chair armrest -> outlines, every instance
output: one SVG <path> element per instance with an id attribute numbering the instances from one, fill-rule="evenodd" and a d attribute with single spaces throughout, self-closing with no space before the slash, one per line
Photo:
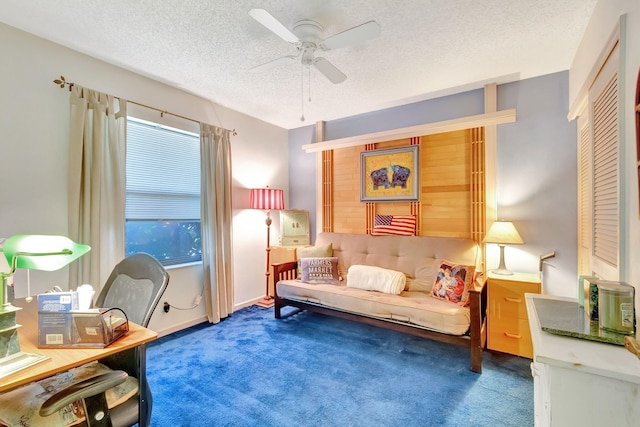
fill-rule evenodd
<path id="1" fill-rule="evenodd" d="M 483 292 L 486 285 L 486 279 L 484 275 L 480 275 L 482 276 L 477 277 L 474 282 L 473 282 L 471 287 L 470 292 L 476 292 L 481 293 Z"/>
<path id="2" fill-rule="evenodd" d="M 120 384 L 126 380 L 128 376 L 126 372 L 122 371 L 115 371 L 89 378 L 71 385 L 55 394 L 45 401 L 39 411 L 41 416 L 48 416 L 56 412 L 75 401 L 94 396 L 103 393 L 107 390 Z"/>
<path id="3" fill-rule="evenodd" d="M 293 280 L 297 279 L 297 261 L 288 261 L 290 262 L 276 263 L 272 264 L 274 290 L 274 294 L 277 298 L 277 288 L 276 284 L 282 280 Z"/>
<path id="4" fill-rule="evenodd" d="M 287 262 L 277 263 L 272 264 L 274 282 L 281 280 L 295 279 L 297 275 L 297 261 L 291 261 Z"/>

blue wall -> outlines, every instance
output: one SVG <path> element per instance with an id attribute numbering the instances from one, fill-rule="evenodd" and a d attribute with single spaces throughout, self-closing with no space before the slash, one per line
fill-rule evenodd
<path id="1" fill-rule="evenodd" d="M 525 245 L 507 249 L 507 266 L 514 271 L 537 272 L 539 255 L 554 250 L 558 254 L 544 271 L 545 291 L 559 295 L 575 296 L 577 268 L 576 205 L 577 195 L 576 124 L 567 121 L 568 105 L 568 71 L 498 86 L 498 110 L 517 108 L 517 122 L 498 126 L 497 193 L 498 217 L 512 220 L 522 235 Z M 480 114 L 484 112 L 484 97 L 482 89 L 425 101 L 327 122 L 325 126 L 325 138 L 329 140 Z M 311 215 L 311 235 L 315 237 L 316 185 L 316 154 L 306 154 L 300 146 L 315 142 L 315 125 L 289 130 L 289 201 L 292 208 L 308 210 Z M 489 253 L 489 268 L 495 268 Z"/>
<path id="2" fill-rule="evenodd" d="M 575 121 L 568 122 L 568 71 L 498 86 L 498 109 L 517 108 L 517 122 L 498 126 L 497 194 L 498 200 L 498 216 L 513 220 L 525 243 L 521 250 L 530 256 L 538 257 L 546 252 L 555 251 L 557 255 L 544 270 L 546 276 L 543 280 L 547 293 L 576 297 L 577 259 L 577 126 Z M 525 257 L 516 257 L 509 267 L 518 271 L 530 270 L 530 261 Z"/>

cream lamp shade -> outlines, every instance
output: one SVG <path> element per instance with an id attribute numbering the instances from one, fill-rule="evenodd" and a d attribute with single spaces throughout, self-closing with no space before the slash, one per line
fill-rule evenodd
<path id="1" fill-rule="evenodd" d="M 508 221 L 495 221 L 491 226 L 484 238 L 482 243 L 498 244 L 500 248 L 500 263 L 498 269 L 491 271 L 496 274 L 509 275 L 514 274 L 506 268 L 504 257 L 504 248 L 506 244 L 523 244 L 524 242 L 512 222 Z"/>

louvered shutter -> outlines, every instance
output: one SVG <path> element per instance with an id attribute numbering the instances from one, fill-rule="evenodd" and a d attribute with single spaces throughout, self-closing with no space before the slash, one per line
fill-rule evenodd
<path id="1" fill-rule="evenodd" d="M 591 238 L 592 234 L 591 201 L 592 188 L 591 183 L 591 144 L 589 123 L 585 116 L 581 116 L 578 122 L 579 129 L 578 152 L 578 274 L 588 275 L 591 273 L 590 264 L 590 259 L 592 242 Z"/>
<path id="2" fill-rule="evenodd" d="M 618 172 L 619 168 L 618 161 L 618 80 L 616 72 L 593 101 L 593 246 L 593 255 L 614 267 L 618 267 L 618 249 L 619 245 L 618 234 L 619 219 Z"/>

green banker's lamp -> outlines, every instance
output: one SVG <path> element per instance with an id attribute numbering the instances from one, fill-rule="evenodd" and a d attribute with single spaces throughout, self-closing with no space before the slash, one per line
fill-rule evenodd
<path id="1" fill-rule="evenodd" d="M 19 308 L 13 306 L 8 300 L 8 280 L 15 272 L 17 268 L 51 271 L 60 269 L 85 254 L 91 249 L 88 245 L 78 244 L 63 236 L 41 235 L 15 235 L 5 240 L 1 250 L 5 256 L 10 268 L 9 272 L 0 272 L 0 330 L 0 359 L 13 355 L 20 352 L 20 348 L 17 336 L 17 329 L 15 313 Z"/>

